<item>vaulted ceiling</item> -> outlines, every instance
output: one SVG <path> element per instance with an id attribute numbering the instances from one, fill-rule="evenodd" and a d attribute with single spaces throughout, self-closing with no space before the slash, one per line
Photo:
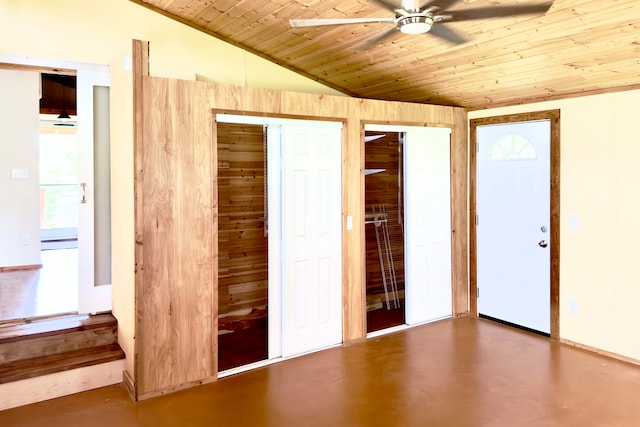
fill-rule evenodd
<path id="1" fill-rule="evenodd" d="M 555 0 L 546 14 L 484 19 L 447 23 L 446 27 L 466 38 L 466 42 L 454 45 L 432 34 L 407 35 L 398 31 L 367 49 L 361 49 L 361 45 L 394 26 L 393 22 L 298 28 L 291 28 L 289 19 L 394 17 L 394 13 L 383 6 L 385 1 L 349 0 L 130 0 L 235 45 L 346 94 L 366 98 L 459 106 L 475 109 L 532 102 L 625 89 L 640 88 L 640 0 Z M 440 0 L 454 13 L 480 7 L 549 3 L 545 0 Z M 440 3 L 433 0 L 416 3 Z"/>

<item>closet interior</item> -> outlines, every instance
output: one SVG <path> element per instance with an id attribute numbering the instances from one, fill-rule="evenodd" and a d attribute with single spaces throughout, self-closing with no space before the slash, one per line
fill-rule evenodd
<path id="1" fill-rule="evenodd" d="M 365 228 L 366 250 L 366 299 L 367 333 L 405 324 L 405 288 L 403 206 L 404 191 L 403 168 L 402 133 L 394 132 L 378 132 L 366 131 L 365 136 Z"/>
<path id="2" fill-rule="evenodd" d="M 266 131 L 263 125 L 217 123 L 218 187 L 219 228 L 218 233 L 219 273 L 218 280 L 218 370 L 221 371 L 268 359 L 268 241 L 266 225 L 267 221 L 267 197 Z"/>

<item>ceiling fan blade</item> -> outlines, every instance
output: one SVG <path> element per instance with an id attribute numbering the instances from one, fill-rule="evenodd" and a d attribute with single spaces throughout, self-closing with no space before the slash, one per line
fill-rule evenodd
<path id="1" fill-rule="evenodd" d="M 460 0 L 429 0 L 427 1 L 423 1 L 420 7 L 421 12 L 427 9 L 432 8 L 431 12 L 432 11 L 441 10 L 441 11 L 446 10 L 451 6 Z"/>
<path id="2" fill-rule="evenodd" d="M 397 27 L 393 27 L 381 33 L 361 44 L 355 48 L 359 51 L 368 49 L 375 45 L 379 43 L 383 40 L 397 33 L 398 29 Z"/>
<path id="3" fill-rule="evenodd" d="M 402 8 L 397 6 L 399 5 L 393 4 L 393 3 L 386 0 L 370 0 L 374 3 L 383 8 L 393 12 L 397 12 L 395 11 Z"/>
<path id="4" fill-rule="evenodd" d="M 454 31 L 445 25 L 441 24 L 435 24 L 427 34 L 430 34 L 442 39 L 452 44 L 460 44 L 464 43 L 468 41 L 465 37 Z"/>
<path id="5" fill-rule="evenodd" d="M 545 3 L 547 4 L 531 5 L 507 6 L 484 7 L 480 8 L 465 9 L 453 11 L 447 11 L 447 13 L 452 17 L 446 20 L 450 22 L 493 18 L 498 17 L 506 17 L 518 15 L 535 14 L 543 14 L 548 11 L 553 3 Z"/>
<path id="6" fill-rule="evenodd" d="M 395 22 L 395 18 L 337 18 L 333 19 L 329 18 L 330 19 L 291 19 L 289 22 L 292 27 L 307 27 L 320 26 L 337 25 L 352 24 L 375 23 Z"/>

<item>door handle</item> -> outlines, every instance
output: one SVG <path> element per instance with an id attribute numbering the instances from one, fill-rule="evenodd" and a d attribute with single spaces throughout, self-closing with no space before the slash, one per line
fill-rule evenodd
<path id="1" fill-rule="evenodd" d="M 548 244 L 545 240 L 541 240 L 538 244 L 540 247 L 545 248 L 549 245 Z"/>
<path id="2" fill-rule="evenodd" d="M 80 204 L 86 204 L 87 202 L 87 183 L 81 183 L 80 185 L 82 193 Z"/>

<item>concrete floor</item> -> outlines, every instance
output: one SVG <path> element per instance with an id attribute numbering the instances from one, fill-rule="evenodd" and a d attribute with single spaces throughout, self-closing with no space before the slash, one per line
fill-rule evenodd
<path id="1" fill-rule="evenodd" d="M 295 426 L 456 426 L 600 426 L 640 426 L 640 367 L 604 357 L 484 320 L 463 318 L 441 321 L 344 347 L 319 352 L 222 379 L 217 382 L 137 403 L 132 402 L 121 385 L 109 387 L 1 412 L 0 426 Z"/>

